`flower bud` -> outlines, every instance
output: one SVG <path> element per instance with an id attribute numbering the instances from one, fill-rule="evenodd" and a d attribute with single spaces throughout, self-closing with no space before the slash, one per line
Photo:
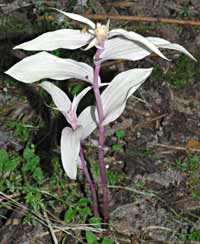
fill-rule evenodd
<path id="1" fill-rule="evenodd" d="M 107 37 L 109 30 L 109 25 L 103 25 L 99 23 L 97 23 L 95 31 L 96 37 L 98 41 L 104 41 L 108 38 Z"/>

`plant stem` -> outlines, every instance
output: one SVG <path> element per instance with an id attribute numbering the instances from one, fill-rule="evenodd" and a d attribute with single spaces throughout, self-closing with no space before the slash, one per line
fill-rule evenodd
<path id="1" fill-rule="evenodd" d="M 93 88 L 95 96 L 97 109 L 99 124 L 99 139 L 98 156 L 100 171 L 101 178 L 101 182 L 103 194 L 103 211 L 104 221 L 108 220 L 109 216 L 109 203 L 108 192 L 107 183 L 106 170 L 104 162 L 104 157 L 105 151 L 104 153 L 105 134 L 105 130 L 103 125 L 102 124 L 104 117 L 103 108 L 100 93 L 98 80 L 101 66 L 101 64 L 97 62 L 95 65 L 94 75 L 94 79 Z M 102 53 L 103 49 L 98 48 L 94 58 L 98 61 L 101 53 Z M 100 42 L 102 43 L 99 43 L 100 47 L 104 48 L 104 42 Z"/>
<path id="2" fill-rule="evenodd" d="M 92 204 L 93 212 L 95 216 L 99 216 L 98 207 L 98 203 L 96 191 L 96 187 L 95 184 L 92 179 L 88 170 L 88 168 L 86 162 L 84 158 L 84 154 L 82 146 L 80 148 L 80 157 L 81 161 L 85 176 L 86 176 L 86 179 L 90 187 L 92 195 Z"/>
<path id="3" fill-rule="evenodd" d="M 99 125 L 99 151 L 98 155 L 100 171 L 101 175 L 101 181 L 103 193 L 103 209 L 104 219 L 106 222 L 109 218 L 109 199 L 108 194 L 107 181 L 106 170 L 104 162 L 104 154 L 105 154 L 104 150 L 105 134 L 105 130 L 104 126 Z"/>

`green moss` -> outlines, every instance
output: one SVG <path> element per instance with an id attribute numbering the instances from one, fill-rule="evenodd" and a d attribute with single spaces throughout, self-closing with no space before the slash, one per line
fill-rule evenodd
<path id="1" fill-rule="evenodd" d="M 198 78 L 200 74 L 199 64 L 194 62 L 194 61 L 185 56 L 183 56 L 178 59 L 174 67 L 169 69 L 165 75 L 164 73 L 159 65 L 156 66 L 153 72 L 153 74 L 152 76 L 154 80 L 161 81 L 165 80 L 166 81 L 175 88 L 179 89 L 182 88 L 198 79 Z"/>

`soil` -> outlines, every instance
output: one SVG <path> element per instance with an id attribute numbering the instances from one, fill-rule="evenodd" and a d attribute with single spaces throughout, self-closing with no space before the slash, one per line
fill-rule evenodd
<path id="1" fill-rule="evenodd" d="M 180 240 L 180 235 L 183 230 L 188 236 L 192 230 L 200 231 L 200 198 L 194 197 L 192 193 L 200 191 L 200 99 L 199 64 L 193 64 L 193 61 L 185 60 L 190 64 L 178 72 L 189 73 L 189 68 L 194 66 L 194 73 L 188 77 L 188 82 L 180 87 L 166 80 L 164 74 L 160 79 L 157 74 L 153 75 L 128 101 L 126 109 L 120 118 L 109 126 L 106 131 L 108 137 L 106 145 L 108 149 L 106 160 L 110 169 L 125 175 L 123 181 L 119 184 L 109 188 L 111 217 L 110 224 L 112 232 L 118 243 L 140 243 L 144 244 L 153 243 L 186 243 Z M 195 19 L 199 18 L 200 5 L 198 0 L 187 0 L 167 1 L 161 0 L 153 1 L 149 0 L 123 1 L 99 1 L 91 0 L 89 8 L 85 2 L 85 6 L 77 5 L 73 8 L 77 11 L 85 9 L 88 13 L 104 13 L 122 15 L 136 15 L 169 18 Z M 36 111 L 34 106 L 26 100 L 21 104 L 17 98 L 18 94 L 30 97 L 26 88 L 18 85 L 17 90 L 5 86 L 4 75 L 1 79 L 0 101 L 1 105 L 0 144 L 1 148 L 11 149 L 20 152 L 24 146 L 23 141 L 13 137 L 12 131 L 6 131 L 4 119 L 8 116 L 12 118 L 19 118 L 21 113 L 25 113 L 28 120 Z M 135 29 L 146 36 L 158 36 L 180 44 L 187 48 L 198 60 L 199 56 L 197 51 L 200 47 L 200 31 L 198 27 L 143 23 L 117 22 L 112 26 L 123 25 L 122 27 L 132 28 L 133 23 Z M 4 224 L 0 229 L 0 243 L 20 243 L 51 243 L 50 235 L 43 237 L 42 233 L 48 231 L 42 226 L 29 226 Z M 169 53 L 170 57 L 173 61 L 169 63 L 158 58 L 153 57 L 136 63 L 129 62 L 113 63 L 108 67 L 103 67 L 107 72 L 104 78 L 110 80 L 114 73 L 133 67 L 146 67 L 159 65 L 163 74 L 179 68 L 178 58 L 183 58 L 179 54 Z M 1 40 L 1 58 L 6 54 L 6 62 L 2 61 L 0 69 L 5 70 L 17 61 L 19 55 L 10 51 L 11 45 L 18 43 L 18 34 L 13 32 L 15 36 L 13 40 L 9 32 L 9 45 L 5 38 Z M 111 149 L 112 145 L 116 143 L 116 137 L 114 133 L 119 129 L 124 130 L 126 136 L 118 141 L 122 147 L 120 151 L 114 153 Z M 179 162 L 186 162 L 188 166 L 193 157 L 198 158 L 196 170 L 189 173 L 181 168 Z M 32 5 L 25 9 L 15 9 L 14 15 L 23 15 L 30 21 L 33 15 L 27 17 L 26 12 L 34 13 Z M 78 243 L 73 238 L 69 238 L 66 243 Z M 187 243 L 200 243 L 200 240 L 190 240 Z M 44 148 L 49 147 L 47 151 L 51 149 L 51 145 L 49 141 Z M 59 136 L 55 133 L 55 142 Z M 96 139 L 95 133 L 90 139 Z M 38 117 L 45 116 L 39 112 Z M 112 163 L 108 162 L 112 155 Z M 193 178 L 198 179 L 198 181 L 193 182 Z M 40 236 L 35 241 L 34 236 Z"/>

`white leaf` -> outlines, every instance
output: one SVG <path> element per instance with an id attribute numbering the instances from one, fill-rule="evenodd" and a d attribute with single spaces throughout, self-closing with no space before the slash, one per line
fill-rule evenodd
<path id="1" fill-rule="evenodd" d="M 103 92 L 101 96 L 104 114 L 104 120 L 101 125 L 106 125 L 113 121 L 119 117 L 123 111 L 125 107 L 126 101 L 131 94 L 148 78 L 152 71 L 152 68 L 148 69 L 134 69 L 123 72 L 117 75 Z"/>
<path id="2" fill-rule="evenodd" d="M 76 161 L 77 165 L 80 169 L 83 169 L 82 160 L 81 162 L 80 155 Z"/>
<path id="3" fill-rule="evenodd" d="M 149 51 L 142 47 L 138 44 L 130 40 L 125 39 L 123 38 L 118 37 L 108 40 L 105 41 L 105 46 L 104 50 L 101 54 L 100 56 L 101 62 L 111 59 L 123 59 L 130 60 L 134 61 L 143 59 L 145 57 L 151 54 Z"/>
<path id="4" fill-rule="evenodd" d="M 13 48 L 16 49 L 23 49 L 29 51 L 50 51 L 55 50 L 60 48 L 73 50 L 81 47 L 84 46 L 89 43 L 93 36 L 92 35 L 88 33 L 84 33 L 79 30 L 67 29 L 60 29 L 62 30 L 58 30 L 50 32 L 45 33 L 30 41 L 28 41 L 17 46 Z"/>
<path id="5" fill-rule="evenodd" d="M 95 120 L 95 106 L 89 106 L 81 112 L 81 113 L 78 117 L 78 126 L 79 124 L 82 128 L 81 140 L 83 140 L 85 139 L 96 129 L 97 125 L 96 121 Z"/>
<path id="6" fill-rule="evenodd" d="M 100 54 L 101 62 L 102 62 L 106 60 L 113 59 L 122 59 L 131 60 L 133 61 L 140 60 L 151 54 L 151 52 L 143 47 L 137 43 L 130 40 L 118 37 L 105 41 L 105 48 L 101 55 Z M 185 48 L 178 44 L 171 43 L 168 41 L 160 38 L 148 37 L 147 36 L 148 41 L 152 42 L 153 44 L 159 48 L 173 49 L 174 50 L 179 51 L 185 54 L 194 60 L 196 60 Z"/>
<path id="7" fill-rule="evenodd" d="M 86 95 L 89 90 L 91 90 L 92 87 L 88 87 L 84 89 L 76 96 L 74 96 L 74 98 L 72 102 L 72 107 L 74 112 L 76 113 L 77 108 L 82 98 Z"/>
<path id="8" fill-rule="evenodd" d="M 95 29 L 95 23 L 90 20 L 87 18 L 77 14 L 66 12 L 63 11 L 55 8 L 51 8 L 61 13 L 69 18 L 70 18 L 77 21 L 84 23 L 88 25 L 93 29 Z"/>
<path id="9" fill-rule="evenodd" d="M 138 83 L 140 84 L 134 86 L 128 91 L 128 95 L 125 97 L 124 102 L 123 102 L 117 107 L 113 107 L 113 109 L 111 113 L 106 117 L 102 124 L 105 125 L 106 125 L 117 119 L 123 112 L 125 108 L 127 99 L 142 85 L 142 83 Z"/>
<path id="10" fill-rule="evenodd" d="M 72 179 L 76 179 L 77 171 L 77 165 L 80 149 L 80 141 L 81 129 L 80 127 L 75 130 L 70 129 L 72 128 L 66 127 L 62 130 L 61 139 L 61 158 L 64 169 L 68 176 Z"/>
<path id="11" fill-rule="evenodd" d="M 109 32 L 109 37 L 118 36 L 120 35 L 141 45 L 145 47 L 144 48 L 153 52 L 164 59 L 168 60 L 160 51 L 157 47 L 146 38 L 139 34 L 132 31 L 128 31 L 121 29 L 114 29 Z"/>
<path id="12" fill-rule="evenodd" d="M 66 112 L 70 109 L 71 105 L 71 102 L 67 95 L 62 90 L 52 83 L 47 81 L 40 83 L 40 86 L 44 89 L 51 95 L 52 99 L 57 107 L 59 111 L 61 111 L 64 115 L 65 117 Z"/>
<path id="13" fill-rule="evenodd" d="M 161 38 L 151 37 L 147 37 L 148 40 L 155 45 L 160 48 L 163 48 L 175 50 L 181 52 L 189 57 L 194 60 L 197 61 L 184 47 L 178 44 L 174 43 L 170 43 L 170 42 L 166 40 Z"/>
<path id="14" fill-rule="evenodd" d="M 28 57 L 19 62 L 13 66 L 7 71 L 5 73 L 20 81 L 27 83 L 31 83 L 42 79 L 47 78 L 58 80 L 66 80 L 64 79 L 74 78 L 86 81 L 92 84 L 93 80 L 93 69 L 89 65 L 69 59 L 65 59 L 59 58 L 46 52 L 41 52 L 34 55 Z"/>

